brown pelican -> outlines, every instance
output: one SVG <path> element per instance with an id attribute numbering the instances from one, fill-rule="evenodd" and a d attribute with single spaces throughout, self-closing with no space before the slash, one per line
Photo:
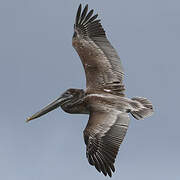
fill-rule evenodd
<path id="1" fill-rule="evenodd" d="M 27 119 L 29 121 L 39 117 L 59 107 L 61 107 L 65 112 L 75 114 L 89 114 L 89 120 L 84 131 L 84 139 L 86 146 L 86 155 L 89 163 L 106 176 L 107 174 L 111 177 L 113 172 L 115 171 L 114 163 L 120 146 L 125 136 L 129 122 L 129 117 L 128 113 L 131 113 L 134 118 L 138 119 L 142 119 L 149 116 L 153 113 L 153 107 L 150 101 L 145 98 L 139 97 L 135 97 L 131 99 L 127 98 L 124 93 L 125 89 L 123 83 L 123 78 L 124 74 L 120 59 L 117 53 L 108 40 L 99 19 L 97 19 L 97 14 L 93 16 L 93 10 L 88 11 L 88 4 L 82 11 L 82 7 L 80 3 L 77 13 L 74 26 L 74 32 L 72 40 L 73 47 L 74 47 L 80 57 L 85 71 L 86 79 L 86 89 L 69 89 L 62 94 L 61 96 L 41 110 Z"/>

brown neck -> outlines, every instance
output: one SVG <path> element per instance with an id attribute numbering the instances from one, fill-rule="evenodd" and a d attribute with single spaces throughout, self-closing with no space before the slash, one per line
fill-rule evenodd
<path id="1" fill-rule="evenodd" d="M 73 94 L 73 98 L 70 100 L 66 102 L 61 106 L 64 111 L 68 113 L 75 114 L 89 114 L 89 112 L 87 108 L 86 103 L 84 101 L 85 94 L 84 90 L 80 89 L 74 89 L 73 92 L 74 90 Z"/>

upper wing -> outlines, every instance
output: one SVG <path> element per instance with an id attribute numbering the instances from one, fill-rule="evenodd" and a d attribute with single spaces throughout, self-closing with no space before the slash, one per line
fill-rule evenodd
<path id="1" fill-rule="evenodd" d="M 114 164 L 116 156 L 118 152 L 119 147 L 123 140 L 125 136 L 128 127 L 129 121 L 129 117 L 127 113 L 122 112 L 115 110 L 111 110 L 113 111 L 105 112 L 94 112 L 90 113 L 90 117 L 87 126 L 84 131 L 84 138 L 86 146 L 86 155 L 90 164 L 96 167 L 96 169 L 100 172 L 102 171 L 105 176 L 108 174 L 111 178 L 112 174 L 112 170 L 113 172 L 115 171 Z"/>
<path id="2" fill-rule="evenodd" d="M 88 6 L 87 4 L 81 14 L 81 3 L 78 9 L 74 26 L 74 33 L 72 43 L 80 57 L 84 67 L 86 75 L 86 83 L 87 89 L 100 89 L 112 93 L 123 93 L 124 87 L 122 83 L 124 74 L 123 71 L 119 56 L 106 37 L 105 31 L 100 23 L 100 20 L 96 20 L 97 14 L 93 16 L 93 10 L 88 11 Z"/>

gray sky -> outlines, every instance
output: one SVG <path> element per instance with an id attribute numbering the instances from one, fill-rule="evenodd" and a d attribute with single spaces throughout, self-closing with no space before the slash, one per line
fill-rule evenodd
<path id="1" fill-rule="evenodd" d="M 0 126 L 0 179 L 7 180 L 42 180 L 77 179 L 81 180 L 104 179 L 103 175 L 98 173 L 95 168 L 89 165 L 85 155 L 85 145 L 83 139 L 83 131 L 89 116 L 81 115 L 70 115 L 59 109 L 29 124 L 25 124 L 25 118 L 35 112 L 55 98 L 69 87 L 85 88 L 85 78 L 80 59 L 71 45 L 74 18 L 80 1 L 84 6 L 88 2 L 90 8 L 94 8 L 102 20 L 102 24 L 106 31 L 109 39 L 120 55 L 126 73 L 125 80 L 127 97 L 140 96 L 148 97 L 153 103 L 155 108 L 155 115 L 141 122 L 131 118 L 131 123 L 126 137 L 121 147 L 116 162 L 116 172 L 111 179 L 166 180 L 179 180 L 180 176 L 179 166 L 180 158 L 179 106 L 180 72 L 179 74 L 180 58 L 180 0 L 143 0 L 99 1 L 93 0 L 89 1 L 45 0 L 0 0 L 0 7 L 0 110 L 1 117 Z"/>

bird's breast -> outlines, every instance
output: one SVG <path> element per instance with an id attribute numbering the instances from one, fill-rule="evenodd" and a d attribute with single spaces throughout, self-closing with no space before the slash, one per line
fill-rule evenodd
<path id="1" fill-rule="evenodd" d="M 85 99 L 85 101 L 88 106 L 90 110 L 97 111 L 107 111 L 111 109 L 115 109 L 123 112 L 127 112 L 127 108 L 128 110 L 130 107 L 129 103 L 128 98 L 118 96 L 110 94 L 96 93 L 98 94 L 88 94 Z"/>

